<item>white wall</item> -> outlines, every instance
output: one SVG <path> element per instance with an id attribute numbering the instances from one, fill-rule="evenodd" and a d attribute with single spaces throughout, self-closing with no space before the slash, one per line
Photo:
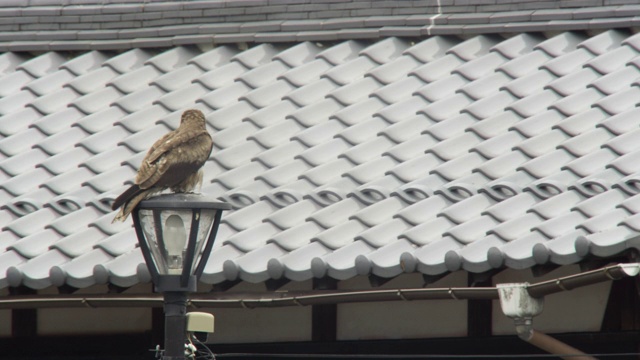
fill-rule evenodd
<path id="1" fill-rule="evenodd" d="M 265 342 L 306 341 L 311 341 L 311 307 L 306 307 L 260 308 L 253 309 L 231 308 L 201 309 L 196 310 L 213 313 L 215 317 L 215 333 L 209 336 L 209 343 L 242 343 Z M 254 284 L 242 283 L 230 290 L 232 292 L 238 292 L 265 291 L 263 284 Z M 290 290 L 311 290 L 311 282 L 290 283 L 279 290 L 283 291 Z"/>
<path id="2" fill-rule="evenodd" d="M 467 331 L 467 301 L 461 300 L 424 300 L 420 301 L 403 301 L 344 304 L 338 305 L 338 317 L 337 334 L 338 340 L 395 339 L 465 336 Z M 419 288 L 424 283 L 420 274 L 402 275 L 380 287 L 388 289 L 399 288 Z M 467 279 L 466 274 L 459 272 L 448 276 L 429 287 L 465 287 Z M 340 289 L 365 289 L 370 288 L 367 278 L 359 277 L 340 283 Z"/>
<path id="3" fill-rule="evenodd" d="M 151 308 L 49 308 L 38 309 L 38 335 L 66 335 L 120 333 L 132 333 L 151 330 L 152 316 Z M 103 294 L 108 290 L 102 286 L 97 286 L 80 290 L 77 294 Z M 150 285 L 139 285 L 126 291 L 125 293 L 149 293 Z M 38 292 L 41 294 L 49 292 L 56 293 L 54 288 Z"/>
<path id="4" fill-rule="evenodd" d="M 533 319 L 534 328 L 542 332 L 553 333 L 599 331 L 607 304 L 611 281 L 607 281 L 602 283 L 579 288 L 570 291 L 562 292 L 545 297 L 543 313 Z M 574 274 L 581 272 L 576 265 L 559 268 L 540 278 L 534 278 L 529 271 L 521 271 L 507 270 L 494 277 L 494 283 L 524 282 L 534 283 Z M 515 334 L 514 323 L 501 312 L 499 301 L 493 301 L 493 335 Z"/>

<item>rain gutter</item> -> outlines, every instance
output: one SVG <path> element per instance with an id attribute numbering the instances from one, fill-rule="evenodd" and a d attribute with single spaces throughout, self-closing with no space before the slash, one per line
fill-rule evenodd
<path id="1" fill-rule="evenodd" d="M 196 308 L 249 308 L 302 306 L 367 302 L 430 300 L 453 299 L 457 300 L 480 299 L 489 299 L 494 300 L 500 298 L 498 287 L 455 287 L 453 288 L 418 288 L 400 289 L 315 291 L 289 292 L 230 293 L 194 293 L 190 295 L 189 306 Z M 0 309 L 55 308 L 88 307 L 92 308 L 109 307 L 162 307 L 163 301 L 161 294 L 101 294 L 97 295 L 75 294 L 63 294 L 59 295 L 29 295 L 0 297 Z M 547 295 L 610 280 L 615 280 L 637 275 L 640 271 L 640 263 L 614 265 L 573 275 L 536 283 L 523 285 L 532 298 L 542 298 Z"/>

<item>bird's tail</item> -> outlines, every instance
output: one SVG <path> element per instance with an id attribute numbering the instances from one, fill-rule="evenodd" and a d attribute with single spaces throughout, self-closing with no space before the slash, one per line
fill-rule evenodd
<path id="1" fill-rule="evenodd" d="M 134 185 L 128 189 L 114 201 L 112 207 L 115 211 L 119 206 L 120 210 L 113 220 L 112 223 L 119 221 L 124 222 L 135 207 L 143 200 L 147 198 L 157 191 L 156 189 L 148 189 L 144 190 L 139 188 L 137 185 Z"/>

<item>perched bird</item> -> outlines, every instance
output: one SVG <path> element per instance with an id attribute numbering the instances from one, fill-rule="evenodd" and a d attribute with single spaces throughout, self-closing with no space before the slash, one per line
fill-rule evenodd
<path id="1" fill-rule="evenodd" d="M 174 192 L 190 192 L 202 184 L 203 174 L 201 168 L 209 157 L 213 144 L 212 139 L 206 128 L 205 117 L 200 110 L 192 109 L 185 111 L 182 115 L 179 127 L 163 136 L 152 145 L 143 160 L 135 178 L 135 183 L 114 200 L 112 210 L 120 209 L 113 222 L 125 220 L 138 203 L 156 193 L 169 188 Z"/>

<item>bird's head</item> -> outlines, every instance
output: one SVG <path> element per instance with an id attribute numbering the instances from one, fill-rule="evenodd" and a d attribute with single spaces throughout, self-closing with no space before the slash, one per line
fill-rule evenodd
<path id="1" fill-rule="evenodd" d="M 181 117 L 181 121 L 180 125 L 201 126 L 205 127 L 205 117 L 201 110 L 194 109 L 191 109 L 184 111 Z"/>

